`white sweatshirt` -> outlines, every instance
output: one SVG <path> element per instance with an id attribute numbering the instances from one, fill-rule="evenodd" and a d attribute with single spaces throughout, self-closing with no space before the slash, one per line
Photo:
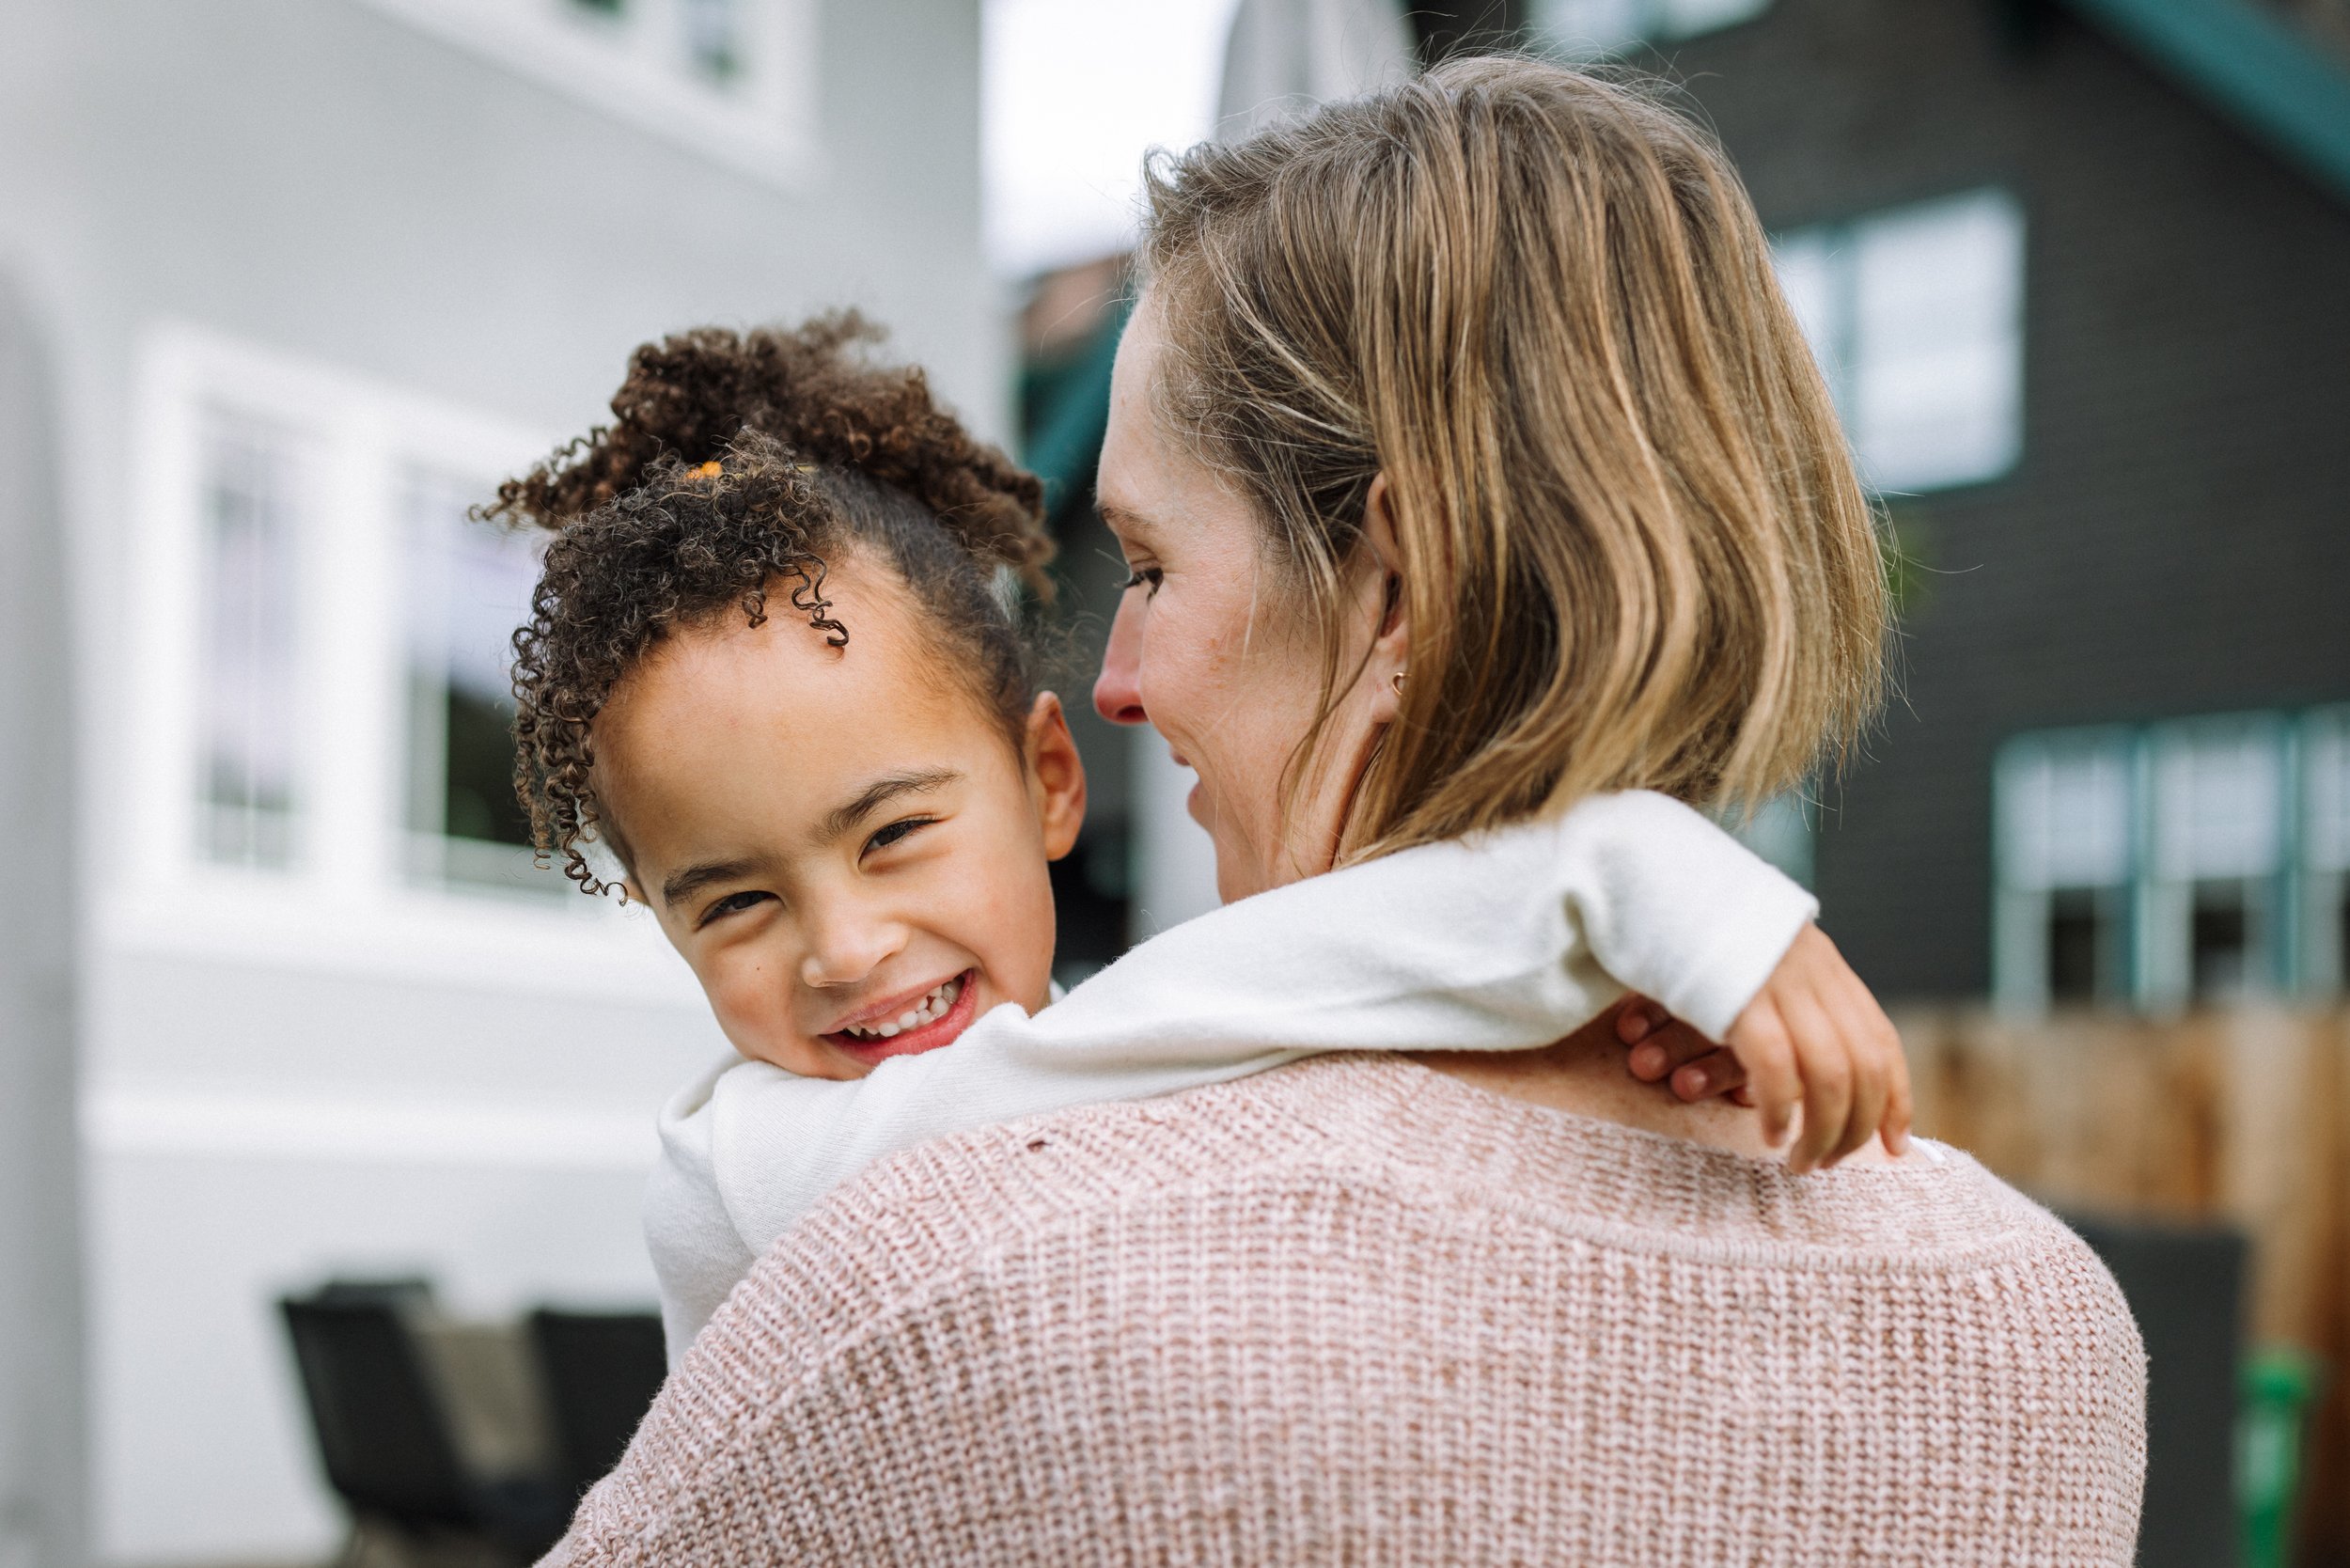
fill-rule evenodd
<path id="1" fill-rule="evenodd" d="M 1317 1051 L 1539 1048 L 1574 1031 L 1629 989 L 1646 994 L 1706 1035 L 1721 1039 L 1817 909 L 1810 896 L 1697 812 L 1659 793 L 1631 792 L 1588 798 L 1556 820 L 1408 850 L 1280 887 L 1205 914 L 1141 944 L 1038 1015 L 1006 1003 L 975 1021 L 950 1047 L 885 1060 L 862 1080 L 817 1080 L 730 1055 L 681 1089 L 660 1114 L 662 1155 L 646 1191 L 645 1220 L 673 1365 L 754 1261 L 831 1189 L 876 1159 L 933 1137 L 1086 1104 L 1164 1095 L 1278 1066 Z"/>

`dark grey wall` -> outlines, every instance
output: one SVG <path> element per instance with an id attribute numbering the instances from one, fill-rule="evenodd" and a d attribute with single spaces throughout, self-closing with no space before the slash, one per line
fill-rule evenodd
<path id="1" fill-rule="evenodd" d="M 27 309 L 0 271 L 0 829 L 6 832 L 7 897 L 0 899 L 0 1561 L 57 1568 L 80 1561 L 84 1509 L 75 1131 L 72 853 L 70 810 L 72 755 L 64 572 L 52 469 L 55 442 L 44 357 Z"/>
<path id="2" fill-rule="evenodd" d="M 1991 758 L 1999 740 L 2019 729 L 2350 699 L 2350 210 L 2110 39 L 2052 7 L 2026 38 L 2011 26 L 2018 7 L 1974 0 L 1782 0 L 1762 20 L 1677 47 L 1668 63 L 1725 140 L 1774 230 L 1998 181 L 2022 198 L 2028 224 L 2025 453 L 2011 477 L 1904 504 L 1934 574 L 1904 630 L 1902 693 L 1863 764 L 1830 796 L 1817 863 L 1826 925 L 1871 984 L 1893 996 L 1980 996 L 1989 985 Z"/>

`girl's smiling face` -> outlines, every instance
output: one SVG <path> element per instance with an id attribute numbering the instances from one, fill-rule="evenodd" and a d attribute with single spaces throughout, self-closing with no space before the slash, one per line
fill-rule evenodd
<path id="1" fill-rule="evenodd" d="M 886 1058 L 948 1045 L 976 1016 L 1007 1000 L 1033 1011 L 1047 1002 L 1056 930 L 1047 864 L 1072 848 L 1085 809 L 1084 774 L 1057 698 L 1039 696 L 1016 750 L 999 720 L 946 662 L 903 588 L 887 570 L 850 553 L 835 562 L 824 588 L 851 640 L 836 650 L 777 591 L 756 629 L 736 615 L 671 635 L 623 677 L 595 721 L 595 790 L 610 841 L 628 867 L 628 895 L 648 903 L 700 982 L 726 1034 L 742 1054 L 809 1077 L 857 1078 Z"/>

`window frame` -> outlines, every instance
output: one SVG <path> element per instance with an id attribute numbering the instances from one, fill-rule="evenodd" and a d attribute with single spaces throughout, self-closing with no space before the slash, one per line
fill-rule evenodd
<path id="1" fill-rule="evenodd" d="M 1731 14 L 1701 20 L 1693 24 L 1675 14 L 1688 0 L 1619 0 L 1628 25 L 1610 38 L 1572 30 L 1574 24 L 1554 19 L 1560 0 L 1536 1 L 1528 28 L 1540 47 L 1569 59 L 1580 61 L 1607 56 L 1648 44 L 1675 43 L 1759 21 L 1771 10 L 1777 0 L 1733 0 L 1725 8 Z"/>
<path id="2" fill-rule="evenodd" d="M 1772 235 L 1775 262 L 1798 247 L 1812 248 L 1828 267 L 1822 305 L 1833 319 L 1817 323 L 1805 321 L 1806 336 L 1832 395 L 1864 483 L 1883 495 L 1923 495 L 1997 482 L 2015 473 L 2027 456 L 2029 353 L 2029 317 L 2031 225 L 2028 207 L 2010 185 L 1994 180 L 1841 217 L 1795 227 Z M 1958 210 L 1973 203 L 1998 209 L 2013 222 L 2012 335 L 2013 355 L 2004 448 L 1996 463 L 1945 477 L 1909 475 L 1886 477 L 1873 473 L 1858 403 L 1865 347 L 1860 338 L 1862 250 L 1871 233 L 1915 222 L 1939 209 Z"/>
<path id="3" fill-rule="evenodd" d="M 647 36 L 660 27 L 677 34 L 683 0 L 642 0 L 652 14 L 644 20 L 606 21 L 581 13 L 573 0 L 358 0 L 365 7 L 507 69 L 596 112 L 663 138 L 777 189 L 804 191 L 820 177 L 817 49 L 821 41 L 816 0 L 750 0 L 748 67 L 730 84 L 697 77 L 685 64 L 682 49 L 665 50 Z"/>
<path id="4" fill-rule="evenodd" d="M 1993 768 L 1993 998 L 1999 1011 L 2023 1017 L 2042 1014 L 2051 1006 L 2044 949 L 2054 899 L 2061 892 L 2089 891 L 2110 901 L 2123 948 L 2116 982 L 2096 998 L 2156 1015 L 2170 1015 L 2194 1003 L 2193 929 L 2201 888 L 2240 884 L 2247 929 L 2244 996 L 2323 1001 L 2350 987 L 2342 954 L 2350 934 L 2350 864 L 2320 863 L 2313 785 L 2327 760 L 2342 772 L 2328 787 L 2350 794 L 2350 704 L 2298 711 L 2249 710 L 2117 726 L 2032 730 L 2012 735 L 2000 747 Z M 2014 794 L 2020 771 L 2051 748 L 2093 745 L 2118 748 L 2126 761 L 2129 861 L 2124 877 L 2093 889 L 2034 886 L 2013 872 Z M 2273 851 L 2267 865 L 2220 872 L 2179 863 L 2183 808 L 2176 794 L 2186 755 L 2231 737 L 2264 755 L 2272 768 Z M 2350 846 L 2341 846 L 2336 857 L 2350 863 Z"/>
<path id="5" fill-rule="evenodd" d="M 409 872 L 408 643 L 400 482 L 405 465 L 494 478 L 534 462 L 556 445 L 545 432 L 174 321 L 149 331 L 140 347 L 134 417 L 137 461 L 130 526 L 129 612 L 116 624 L 125 644 L 109 791 L 124 830 L 108 838 L 95 915 L 98 933 L 117 949 L 669 1003 L 695 996 L 691 980 L 646 911 L 576 895 L 560 900 L 450 881 L 422 882 Z M 313 455 L 299 517 L 297 655 L 293 853 L 283 869 L 211 860 L 199 844 L 198 634 L 204 422 L 213 408 L 237 411 L 301 434 Z"/>

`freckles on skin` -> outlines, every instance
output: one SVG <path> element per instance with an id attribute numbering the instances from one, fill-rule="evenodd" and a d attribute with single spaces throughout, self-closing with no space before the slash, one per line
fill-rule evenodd
<path id="1" fill-rule="evenodd" d="M 1326 666 L 1320 625 L 1268 550 L 1266 528 L 1247 497 L 1166 431 L 1153 406 L 1152 384 L 1161 339 L 1157 301 L 1147 292 L 1120 346 L 1113 380 L 1111 417 L 1096 486 L 1101 510 L 1144 584 L 1125 590 L 1096 696 L 1097 709 L 1115 721 L 1152 723 L 1199 779 L 1187 806 L 1215 844 L 1217 892 L 1227 902 L 1330 869 L 1340 848 L 1355 781 L 1374 753 L 1381 726 L 1359 684 L 1341 696 L 1324 728 L 1308 773 L 1287 791 L 1284 782 L 1320 713 Z M 1379 616 L 1375 590 L 1371 604 L 1340 607 L 1348 640 L 1338 667 L 1347 669 L 1369 649 Z"/>

